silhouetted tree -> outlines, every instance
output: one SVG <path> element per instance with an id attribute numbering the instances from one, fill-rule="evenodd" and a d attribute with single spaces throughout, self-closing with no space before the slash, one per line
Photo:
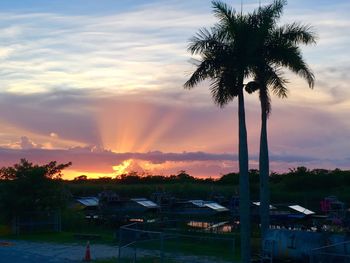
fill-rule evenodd
<path id="1" fill-rule="evenodd" d="M 137 183 L 141 182 L 141 178 L 138 174 L 137 172 L 128 172 L 130 173 L 120 175 L 120 181 L 124 183 Z"/>
<path id="2" fill-rule="evenodd" d="M 180 181 L 194 181 L 195 179 L 195 178 L 189 175 L 186 171 L 182 170 L 176 175 L 176 179 Z"/>
<path id="3" fill-rule="evenodd" d="M 230 173 L 228 174 L 223 175 L 218 179 L 218 183 L 223 184 L 238 185 L 239 183 L 239 174 L 235 173 Z"/>
<path id="4" fill-rule="evenodd" d="M 75 176 L 74 181 L 86 181 L 87 180 L 87 176 L 85 175 L 81 175 L 76 177 Z"/>
<path id="5" fill-rule="evenodd" d="M 3 180 L 1 185 L 0 200 L 1 211 L 6 213 L 7 220 L 9 219 L 14 215 L 18 215 L 23 212 L 32 211 L 37 211 L 50 210 L 62 207 L 66 203 L 67 194 L 65 191 L 61 182 L 61 171 L 71 165 L 71 163 L 63 164 L 58 164 L 54 161 L 44 165 L 34 165 L 26 160 L 21 158 L 20 163 L 16 164 L 12 167 L 4 167 L 0 169 L 0 178 Z"/>
<path id="6" fill-rule="evenodd" d="M 301 43 L 306 45 L 315 43 L 315 35 L 309 26 L 296 23 L 288 24 L 282 26 L 276 25 L 282 14 L 283 8 L 286 3 L 286 0 L 276 0 L 271 4 L 261 8 L 252 13 L 250 18 L 256 30 L 252 37 L 256 45 L 255 50 L 255 60 L 253 68 L 253 74 L 254 80 L 246 85 L 246 90 L 250 93 L 258 90 L 261 106 L 261 124 L 260 147 L 259 161 L 260 179 L 260 200 L 261 228 L 263 236 L 269 225 L 269 205 L 270 201 L 269 186 L 269 161 L 267 131 L 267 122 L 271 109 L 271 103 L 269 89 L 277 96 L 283 98 L 287 97 L 287 90 L 286 86 L 287 80 L 283 77 L 281 69 L 285 67 L 297 74 L 306 80 L 311 89 L 314 84 L 314 75 L 303 59 L 299 46 Z"/>
<path id="7" fill-rule="evenodd" d="M 219 19 L 218 23 L 213 27 L 209 29 L 201 29 L 191 40 L 188 50 L 194 55 L 199 55 L 201 59 L 193 61 L 197 68 L 185 84 L 185 88 L 192 88 L 202 81 L 208 79 L 211 81 L 210 88 L 214 101 L 218 106 L 223 107 L 238 96 L 239 141 L 239 151 L 240 195 L 240 214 L 241 236 L 241 259 L 243 263 L 250 262 L 251 253 L 250 240 L 250 197 L 249 192 L 248 159 L 247 134 L 246 127 L 243 90 L 245 77 L 249 75 L 249 68 L 252 58 L 252 43 L 251 39 L 252 27 L 247 16 L 235 13 L 237 12 L 222 2 L 212 1 L 215 16 Z"/>
<path id="8" fill-rule="evenodd" d="M 289 170 L 289 174 L 296 175 L 307 175 L 310 171 L 307 167 L 301 166 L 300 166 L 296 168 L 290 168 Z"/>

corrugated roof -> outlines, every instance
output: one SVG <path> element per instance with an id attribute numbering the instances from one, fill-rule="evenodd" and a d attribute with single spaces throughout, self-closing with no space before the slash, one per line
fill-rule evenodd
<path id="1" fill-rule="evenodd" d="M 149 200 L 144 198 L 133 198 L 135 199 L 131 199 L 131 200 L 136 202 L 141 205 L 148 208 L 157 208 L 158 206 L 157 204 L 152 201 Z"/>
<path id="2" fill-rule="evenodd" d="M 292 206 L 287 206 L 290 208 L 294 210 L 302 213 L 306 215 L 309 215 L 314 214 L 316 213 L 303 207 L 299 205 L 290 205 Z"/>
<path id="3" fill-rule="evenodd" d="M 205 206 L 220 212 L 227 211 L 229 210 L 225 207 L 215 202 L 209 202 L 205 204 Z"/>
<path id="4" fill-rule="evenodd" d="M 212 201 L 194 200 L 189 200 L 189 202 L 198 207 L 207 207 L 216 211 L 220 212 L 224 211 L 228 211 L 229 210 L 225 207 L 217 203 Z"/>
<path id="5" fill-rule="evenodd" d="M 98 206 L 99 199 L 96 197 L 80 197 L 82 198 L 77 198 L 76 201 L 77 201 L 85 206 Z"/>
<path id="6" fill-rule="evenodd" d="M 187 201 L 198 207 L 204 207 L 205 205 L 204 206 L 204 201 L 202 200 L 191 200 Z"/>

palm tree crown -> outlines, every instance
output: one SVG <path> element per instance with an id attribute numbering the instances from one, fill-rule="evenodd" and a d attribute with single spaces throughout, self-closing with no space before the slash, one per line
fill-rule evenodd
<path id="1" fill-rule="evenodd" d="M 251 73 L 255 81 L 246 84 L 246 91 L 251 93 L 257 90 L 263 93 L 259 96 L 265 106 L 265 109 L 268 115 L 271 109 L 268 87 L 277 97 L 286 98 L 288 93 L 286 85 L 288 81 L 283 75 L 282 68 L 286 68 L 290 70 L 306 80 L 311 89 L 314 85 L 314 74 L 304 60 L 299 45 L 302 44 L 307 45 L 316 43 L 316 36 L 309 25 L 303 25 L 299 23 L 295 23 L 278 26 L 278 21 L 282 14 L 283 8 L 286 4 L 286 0 L 276 0 L 271 4 L 258 9 L 249 15 L 250 24 L 254 26 L 254 31 L 251 36 L 255 44 L 254 48 L 255 52 L 254 56 L 255 60 L 251 65 L 252 69 Z M 268 97 L 262 98 L 263 95 Z"/>
<path id="2" fill-rule="evenodd" d="M 249 52 L 249 47 L 252 43 L 249 40 L 252 29 L 249 25 L 248 17 L 236 13 L 234 9 L 229 8 L 225 3 L 213 1 L 213 7 L 215 16 L 219 19 L 219 23 L 215 26 L 209 29 L 203 28 L 191 39 L 188 49 L 193 55 L 201 55 L 199 60 L 193 59 L 196 69 L 184 86 L 189 89 L 195 86 L 200 82 L 206 79 L 210 79 L 210 89 L 215 103 L 222 107 L 236 97 L 243 88 L 243 80 L 249 73 L 249 69 L 248 65 L 251 63 L 247 55 Z"/>

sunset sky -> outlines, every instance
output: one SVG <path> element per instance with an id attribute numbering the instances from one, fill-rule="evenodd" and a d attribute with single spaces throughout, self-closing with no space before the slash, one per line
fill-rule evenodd
<path id="1" fill-rule="evenodd" d="M 195 34 L 199 28 L 213 25 L 216 21 L 212 14 L 210 1 L 200 0 L 183 1 L 71 0 L 50 1 L 44 0 L 25 0 L 21 1 L 1 0 L 0 5 L 0 64 L 0 166 L 12 165 L 24 157 L 37 164 L 55 160 L 62 162 L 72 161 L 73 165 L 65 173 L 65 179 L 84 174 L 90 177 L 114 176 L 124 172 L 135 171 L 166 175 L 185 170 L 192 175 L 216 177 L 229 172 L 238 171 L 237 164 L 238 121 L 236 100 L 223 109 L 217 108 L 210 97 L 207 82 L 190 91 L 183 89 L 183 84 L 195 68 L 189 63 L 191 56 L 186 50 L 189 38 Z M 304 81 L 286 72 L 289 79 L 289 95 L 287 99 L 272 98 L 272 114 L 269 120 L 269 139 L 271 163 L 271 170 L 281 172 L 297 166 L 306 166 L 310 168 L 350 169 L 350 0 L 289 0 L 281 23 L 300 21 L 312 25 L 319 37 L 318 44 L 302 49 L 306 60 L 314 71 L 316 78 L 315 88 L 311 91 Z M 246 94 L 246 101 L 250 168 L 257 168 L 258 162 L 260 115 L 258 96 Z M 244 0 L 243 13 L 258 6 L 260 1 Z M 226 1 L 239 11 L 241 7 L 240 1 Z M 262 5 L 270 2 L 261 1 Z"/>

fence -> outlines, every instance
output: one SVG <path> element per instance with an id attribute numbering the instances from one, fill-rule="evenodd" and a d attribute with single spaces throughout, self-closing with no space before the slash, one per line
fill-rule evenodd
<path id="1" fill-rule="evenodd" d="M 163 229 L 159 227 L 160 231 L 145 230 L 149 227 L 145 224 L 139 223 L 133 223 L 119 228 L 119 262 L 125 261 L 130 262 L 135 262 L 142 258 L 151 258 L 153 262 L 165 263 L 166 262 L 203 262 L 203 258 L 210 258 L 215 262 L 222 260 L 233 262 L 238 256 L 235 252 L 239 250 L 235 248 L 236 247 L 234 236 L 212 234 L 194 233 L 184 233 L 176 229 Z"/>
<path id="2" fill-rule="evenodd" d="M 12 221 L 12 230 L 13 234 L 20 235 L 18 234 L 25 233 L 42 232 L 46 231 L 59 232 L 61 231 L 61 215 L 59 211 L 44 211 L 46 212 L 40 211 L 42 212 L 26 212 L 20 215 L 14 217 Z"/>
<path id="3" fill-rule="evenodd" d="M 313 249 L 310 254 L 310 263 L 350 263 L 350 241 L 346 241 L 348 242 L 343 242 L 319 248 Z"/>

